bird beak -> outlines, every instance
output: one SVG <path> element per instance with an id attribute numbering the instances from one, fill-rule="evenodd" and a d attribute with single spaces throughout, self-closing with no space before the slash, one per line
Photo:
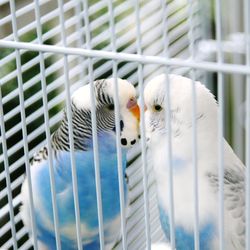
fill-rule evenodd
<path id="1" fill-rule="evenodd" d="M 137 103 L 137 100 L 134 98 L 132 98 L 128 101 L 127 106 L 127 107 L 132 114 L 136 117 L 139 122 L 140 120 L 140 109 Z"/>

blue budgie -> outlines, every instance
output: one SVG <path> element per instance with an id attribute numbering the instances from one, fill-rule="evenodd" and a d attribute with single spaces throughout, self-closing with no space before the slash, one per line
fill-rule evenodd
<path id="1" fill-rule="evenodd" d="M 181 250 L 194 249 L 194 193 L 192 155 L 192 80 L 181 76 L 169 74 L 169 94 L 171 105 L 170 117 L 171 127 L 172 153 L 173 187 L 176 249 Z M 197 166 L 198 168 L 199 228 L 200 250 L 210 250 L 219 249 L 219 225 L 218 170 L 218 107 L 214 97 L 205 86 L 199 82 L 195 82 L 195 87 L 197 99 L 197 111 L 196 115 L 197 127 Z M 162 74 L 152 79 L 146 86 L 144 92 L 145 103 L 147 108 L 145 112 L 146 128 L 153 161 L 157 185 L 157 190 L 161 224 L 166 236 L 167 240 L 170 240 L 170 212 L 168 186 L 168 176 L 169 172 L 167 168 L 168 151 L 167 150 L 167 131 L 165 125 L 165 105 L 166 75 Z M 244 249 L 245 245 L 244 239 L 245 235 L 245 191 L 244 187 L 245 171 L 245 167 L 235 154 L 225 139 L 224 141 L 224 164 L 225 168 L 224 181 L 224 203 L 225 207 L 224 228 L 225 249 L 230 250 L 239 250 Z"/>
<path id="2" fill-rule="evenodd" d="M 83 247 L 84 250 L 100 249 L 99 240 L 97 205 L 93 151 L 91 116 L 91 106 L 90 83 L 74 91 L 71 100 L 72 117 L 74 140 L 74 151 L 76 166 L 78 185 L 78 194 L 79 198 L 81 231 Z M 115 83 L 114 79 L 94 81 L 94 89 L 96 104 L 97 132 L 99 151 L 100 171 L 101 187 L 104 228 L 104 237 L 105 249 L 110 249 L 115 242 L 120 236 L 120 214 L 119 191 L 117 160 L 116 137 L 114 102 L 114 89 Z M 65 113 L 60 125 L 51 138 L 53 157 L 53 165 L 55 176 L 55 182 L 56 198 L 58 209 L 59 227 L 62 249 L 69 250 L 77 249 L 75 218 L 72 181 L 71 175 L 70 153 L 67 117 Z M 31 174 L 37 232 L 39 243 L 39 249 L 56 249 L 55 233 L 53 223 L 53 214 L 49 173 L 48 152 L 46 145 L 34 158 L 30 168 Z M 118 79 L 117 82 L 119 91 L 118 96 L 119 100 L 123 174 L 124 178 L 125 202 L 127 207 L 127 187 L 125 178 L 126 158 L 126 152 L 128 148 L 135 144 L 139 137 L 139 109 L 136 99 L 136 92 L 134 86 L 125 80 Z M 29 210 L 28 183 L 26 178 L 22 187 L 21 195 L 22 205 L 20 210 L 22 219 L 26 227 L 31 231 L 31 224 Z"/>

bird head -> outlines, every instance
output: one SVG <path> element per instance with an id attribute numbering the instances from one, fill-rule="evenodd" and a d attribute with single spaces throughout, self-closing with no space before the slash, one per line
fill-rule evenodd
<path id="1" fill-rule="evenodd" d="M 174 140 L 182 137 L 186 135 L 192 135 L 192 117 L 193 113 L 192 96 L 193 83 L 191 79 L 177 75 L 171 74 L 168 75 L 169 85 L 169 93 L 168 93 L 170 104 L 171 135 Z M 157 142 L 157 140 L 167 133 L 165 117 L 166 115 L 166 92 L 167 74 L 162 74 L 155 77 L 150 81 L 149 81 L 144 90 L 144 96 L 146 108 L 145 115 L 147 136 L 149 140 L 153 140 Z M 211 130 L 215 126 L 217 126 L 217 104 L 214 97 L 205 86 L 199 82 L 195 82 L 194 86 L 196 95 L 196 111 L 197 129 Z"/>
<path id="2" fill-rule="evenodd" d="M 140 113 L 136 98 L 136 91 L 133 85 L 127 81 L 117 78 L 118 95 L 120 116 L 121 146 L 128 147 L 136 143 L 139 137 L 139 125 Z M 117 130 L 115 123 L 115 79 L 110 79 L 98 80 L 94 82 L 94 86 L 95 106 L 96 112 L 97 132 L 98 134 L 107 133 L 115 134 Z M 88 132 L 91 136 L 92 131 L 91 130 L 91 94 L 90 90 L 91 85 L 87 84 L 74 92 L 72 96 L 72 104 L 74 108 L 73 116 L 80 120 L 79 126 L 82 126 L 82 130 L 88 128 Z"/>

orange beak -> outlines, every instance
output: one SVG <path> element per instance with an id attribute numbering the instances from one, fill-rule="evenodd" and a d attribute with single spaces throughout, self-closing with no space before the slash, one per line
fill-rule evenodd
<path id="1" fill-rule="evenodd" d="M 127 104 L 127 107 L 132 114 L 136 117 L 139 122 L 140 120 L 140 109 L 135 98 L 131 98 Z"/>

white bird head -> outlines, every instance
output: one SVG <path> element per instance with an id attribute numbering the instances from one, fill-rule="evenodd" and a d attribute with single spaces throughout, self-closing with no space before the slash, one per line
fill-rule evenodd
<path id="1" fill-rule="evenodd" d="M 137 103 L 136 96 L 136 91 L 133 85 L 127 81 L 121 79 L 117 79 L 120 116 L 121 140 L 122 146 L 127 147 L 135 144 L 138 139 L 139 135 L 139 120 L 140 116 L 139 107 Z M 114 99 L 115 95 L 115 80 L 111 78 L 111 79 L 98 80 L 94 82 L 94 87 L 95 103 L 96 113 L 97 129 L 98 133 L 101 132 L 107 132 L 114 133 L 116 132 L 115 123 L 115 103 Z M 91 128 L 91 95 L 90 89 L 91 85 L 88 84 L 80 88 L 75 91 L 72 96 L 72 104 L 75 108 L 76 112 L 73 112 L 73 115 L 84 116 L 84 120 L 83 122 L 85 127 Z M 89 130 L 91 133 L 91 129 Z"/>
<path id="2" fill-rule="evenodd" d="M 192 135 L 192 116 L 193 112 L 192 101 L 192 80 L 188 78 L 173 74 L 169 74 L 169 87 L 170 113 L 172 136 L 174 140 L 187 135 Z M 167 134 L 165 118 L 166 112 L 165 102 L 166 94 L 166 84 L 167 78 L 166 74 L 162 74 L 152 79 L 146 86 L 144 92 L 144 96 L 146 108 L 145 116 L 148 140 L 154 138 L 155 142 L 164 135 Z M 206 87 L 199 82 L 195 82 L 196 104 L 196 111 L 197 129 L 210 130 L 217 126 L 217 104 L 213 96 Z"/>

